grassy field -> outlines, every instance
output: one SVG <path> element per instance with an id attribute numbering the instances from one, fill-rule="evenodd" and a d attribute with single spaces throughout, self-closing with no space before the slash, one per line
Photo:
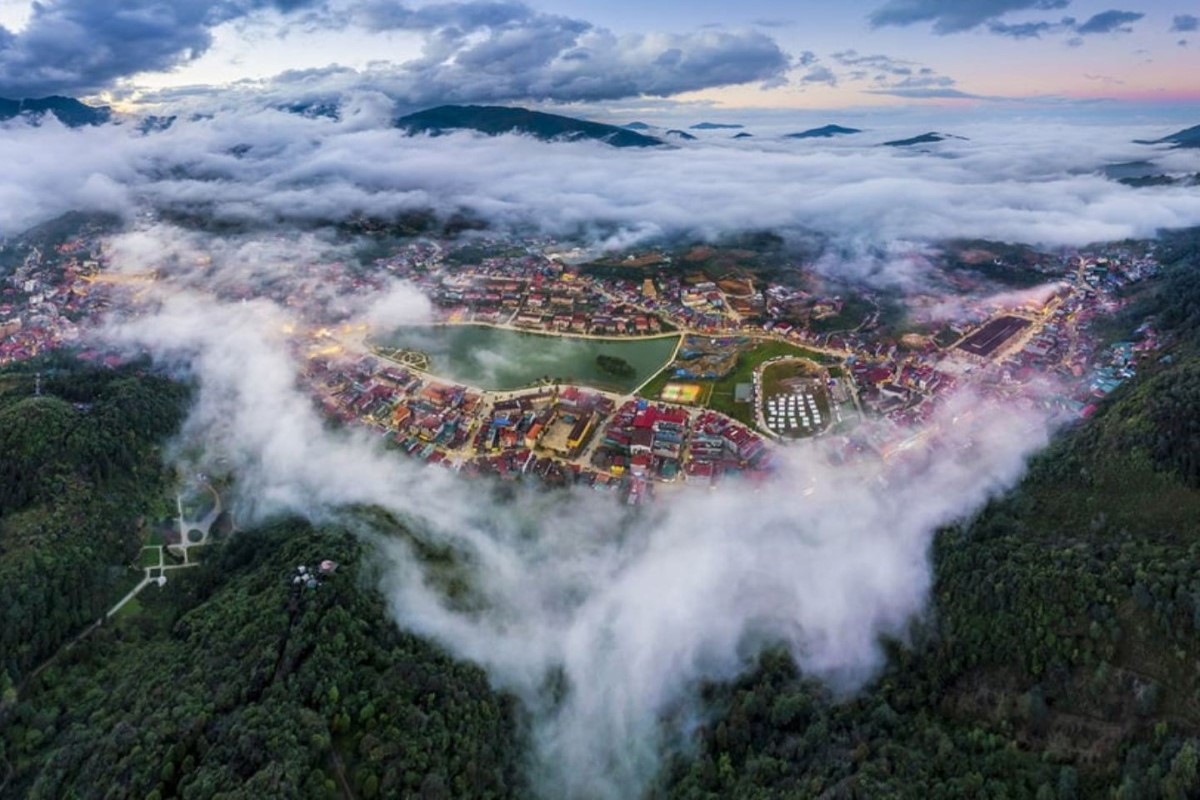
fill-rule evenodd
<path id="1" fill-rule="evenodd" d="M 642 397 L 650 399 L 657 400 L 665 385 L 673 380 L 674 371 L 673 362 L 659 371 L 651 380 L 647 382 L 637 394 Z"/>
<path id="2" fill-rule="evenodd" d="M 764 362 L 782 356 L 790 356 L 810 359 L 822 363 L 828 360 L 827 356 L 784 342 L 766 340 L 760 342 L 739 356 L 735 369 L 727 376 L 715 382 L 708 403 L 708 407 L 725 414 L 747 425 L 753 425 L 753 408 L 751 403 L 734 403 L 734 394 L 737 384 L 752 382 L 754 371 Z"/>
<path id="3" fill-rule="evenodd" d="M 159 566 L 159 552 L 157 548 L 148 547 L 144 547 L 140 552 L 139 558 L 137 564 L 141 567 L 155 567 Z"/>
<path id="4" fill-rule="evenodd" d="M 734 418 L 747 425 L 753 425 L 753 409 L 750 403 L 734 403 L 736 384 L 752 382 L 753 373 L 763 362 L 782 356 L 805 358 L 823 364 L 836 363 L 836 358 L 784 342 L 773 340 L 763 340 L 754 344 L 740 354 L 735 367 L 728 376 L 715 381 L 680 379 L 685 382 L 700 384 L 704 390 L 697 405 L 708 407 Z M 658 400 L 664 386 L 675 379 L 673 366 L 669 364 L 649 381 L 638 393 L 643 398 Z"/>

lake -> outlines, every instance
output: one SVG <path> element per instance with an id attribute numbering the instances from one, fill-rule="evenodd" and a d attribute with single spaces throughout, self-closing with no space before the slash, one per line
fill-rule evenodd
<path id="1" fill-rule="evenodd" d="M 674 351 L 679 336 L 637 340 L 606 340 L 573 338 L 500 329 L 484 325 L 446 325 L 442 326 L 410 326 L 399 328 L 388 335 L 373 337 L 372 343 L 386 347 L 419 351 L 429 356 L 429 372 L 447 379 L 491 390 L 508 390 L 526 387 L 545 377 L 622 393 L 631 391 L 664 367 Z M 633 374 L 627 377 L 613 376 L 599 369 L 596 363 L 598 354 L 621 358 L 633 367 Z"/>

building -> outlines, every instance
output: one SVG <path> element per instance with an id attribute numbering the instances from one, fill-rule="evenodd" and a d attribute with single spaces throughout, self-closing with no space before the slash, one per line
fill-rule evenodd
<path id="1" fill-rule="evenodd" d="M 568 446 L 573 452 L 578 453 L 582 448 L 588 437 L 591 432 L 595 419 L 593 414 L 587 413 L 579 418 L 574 425 L 568 437 Z"/>

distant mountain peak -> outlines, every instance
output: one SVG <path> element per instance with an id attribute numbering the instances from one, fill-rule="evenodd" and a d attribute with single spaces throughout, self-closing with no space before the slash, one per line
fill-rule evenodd
<path id="1" fill-rule="evenodd" d="M 498 106 L 445 105 L 407 115 L 396 120 L 396 126 L 412 134 L 424 133 L 435 136 L 450 130 L 472 130 L 492 136 L 510 133 L 527 134 L 543 141 L 567 141 L 590 140 L 602 141 L 616 147 L 642 147 L 662 145 L 662 140 L 621 127 L 516 107 Z"/>
<path id="2" fill-rule="evenodd" d="M 652 126 L 646 123 L 639 121 L 634 121 L 623 126 L 624 128 L 639 131 L 648 130 L 652 128 Z"/>
<path id="3" fill-rule="evenodd" d="M 1200 124 L 1177 132 L 1156 140 L 1135 140 L 1135 143 L 1147 145 L 1167 144 L 1171 144 L 1178 148 L 1200 148 Z"/>
<path id="4" fill-rule="evenodd" d="M 686 140 L 696 140 L 698 137 L 679 129 L 672 129 L 665 132 L 667 135 L 674 136 Z"/>
<path id="5" fill-rule="evenodd" d="M 46 113 L 51 113 L 62 123 L 70 127 L 78 127 L 103 124 L 111 120 L 111 109 L 106 106 L 90 106 L 70 97 L 58 96 L 49 96 L 41 98 L 7 99 L 0 98 L 0 120 L 10 119 L 23 114 L 40 117 Z"/>
<path id="6" fill-rule="evenodd" d="M 741 132 L 736 134 L 731 138 L 736 139 L 753 138 L 753 134 L 746 132 Z"/>
<path id="7" fill-rule="evenodd" d="M 829 138 L 837 136 L 857 134 L 863 132 L 859 129 L 846 127 L 835 124 L 830 124 L 817 128 L 813 128 L 798 133 L 786 134 L 784 138 L 798 139 L 815 138 Z"/>
<path id="8" fill-rule="evenodd" d="M 311 119 L 324 118 L 336 121 L 340 120 L 340 109 L 338 103 L 331 101 L 315 100 L 311 101 L 298 101 L 280 106 L 280 110 L 306 117 Z"/>
<path id="9" fill-rule="evenodd" d="M 746 126 L 734 123 L 724 123 L 702 122 L 689 126 L 693 130 L 709 130 L 732 129 L 740 129 Z"/>
<path id="10" fill-rule="evenodd" d="M 952 139 L 966 141 L 966 137 L 943 133 L 935 132 L 930 132 L 905 139 L 894 140 L 883 143 L 883 146 L 898 147 L 904 147 L 922 144 L 932 144 Z"/>

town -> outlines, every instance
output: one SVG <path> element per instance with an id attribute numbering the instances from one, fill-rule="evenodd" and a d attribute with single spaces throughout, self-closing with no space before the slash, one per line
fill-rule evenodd
<path id="1" fill-rule="evenodd" d="M 885 299 L 870 290 L 839 285 L 801 263 L 758 271 L 755 251 L 704 245 L 680 250 L 647 249 L 625 254 L 595 253 L 550 239 L 497 238 L 463 242 L 413 239 L 365 265 L 341 262 L 300 264 L 284 279 L 257 285 L 249 278 L 213 289 L 225 301 L 266 296 L 297 315 L 287 337 L 300 368 L 298 380 L 329 419 L 374 431 L 399 453 L 441 468 L 511 480 L 528 477 L 550 486 L 588 486 L 636 505 L 676 485 L 710 486 L 732 478 L 761 479 L 772 471 L 777 448 L 799 440 L 824 439 L 841 455 L 889 458 L 926 439 L 933 412 L 960 386 L 1010 402 L 1038 404 L 1066 418 L 1085 416 L 1162 346 L 1152 320 L 1117 342 L 1097 332 L 1128 300 L 1128 289 L 1157 275 L 1153 244 L 1107 246 L 1092 252 L 1037 253 L 1035 265 L 1011 265 L 1033 279 L 1020 289 L 998 284 L 987 276 L 1006 267 L 1001 258 L 976 248 L 969 253 L 988 270 L 945 273 L 947 282 L 905 296 L 902 321 L 889 320 Z M 110 311 L 171 280 L 170 271 L 114 271 L 104 231 L 84 226 L 57 241 L 10 238 L 0 248 L 6 271 L 0 291 L 0 365 L 69 347 L 84 358 L 115 365 L 123 357 L 92 338 L 90 330 Z M 600 347 L 655 340 L 670 354 L 640 371 L 617 356 L 598 355 L 610 374 L 575 380 L 572 365 L 512 387 L 448 374 L 444 359 L 423 350 L 381 344 L 383 336 L 324 298 L 377 292 L 399 279 L 425 295 L 434 309 L 434 331 L 482 326 L 524 339 L 575 340 Z M 618 386 L 616 374 L 637 383 Z"/>

